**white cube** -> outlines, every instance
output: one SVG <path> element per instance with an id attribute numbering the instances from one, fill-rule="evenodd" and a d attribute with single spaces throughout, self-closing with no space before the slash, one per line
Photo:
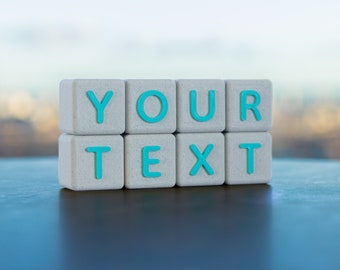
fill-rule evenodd
<path id="1" fill-rule="evenodd" d="M 174 135 L 170 134 L 147 134 L 142 135 L 129 135 L 125 136 L 125 186 L 130 189 L 145 188 L 173 187 L 176 182 L 176 167 L 175 163 L 176 157 L 176 144 Z"/>
<path id="2" fill-rule="evenodd" d="M 176 129 L 176 83 L 172 80 L 127 80 L 126 85 L 126 132 L 130 134 L 157 133 L 173 133 Z"/>
<path id="3" fill-rule="evenodd" d="M 226 155 L 225 159 L 226 169 L 226 184 L 255 184 L 268 183 L 272 177 L 272 138 L 270 133 L 262 132 L 250 132 L 248 133 L 229 133 L 225 134 L 225 141 Z"/>
<path id="4" fill-rule="evenodd" d="M 272 127 L 272 83 L 268 80 L 228 80 L 226 83 L 226 132 L 247 132 L 252 131 L 256 132 L 263 131 L 269 131 Z"/>
<path id="5" fill-rule="evenodd" d="M 63 132 L 71 134 L 82 135 L 109 134 L 122 134 L 125 130 L 125 86 L 123 80 L 78 79 L 74 80 L 63 80 L 60 84 L 60 98 L 59 102 L 60 118 L 60 128 Z"/>
<path id="6" fill-rule="evenodd" d="M 214 185 L 221 185 L 225 182 L 224 141 L 224 137 L 222 133 L 190 133 L 186 134 L 176 134 L 177 154 L 177 186 L 191 186 Z"/>
<path id="7" fill-rule="evenodd" d="M 223 80 L 214 79 L 192 80 L 177 80 L 177 132 L 222 132 L 225 128 L 225 84 Z"/>
<path id="8" fill-rule="evenodd" d="M 59 183 L 65 187 L 74 190 L 93 190 L 116 189 L 122 188 L 124 184 L 124 145 L 122 136 L 116 135 L 79 136 L 63 134 L 59 138 Z"/>

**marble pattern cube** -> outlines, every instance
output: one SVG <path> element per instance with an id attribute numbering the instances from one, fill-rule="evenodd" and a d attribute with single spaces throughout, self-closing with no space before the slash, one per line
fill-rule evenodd
<path id="1" fill-rule="evenodd" d="M 222 133 L 192 133 L 182 134 L 178 133 L 176 137 L 177 153 L 176 157 L 177 167 L 177 179 L 176 184 L 179 186 L 191 186 L 214 185 L 222 185 L 225 181 L 224 143 L 224 137 Z"/>
<path id="2" fill-rule="evenodd" d="M 225 85 L 223 80 L 214 79 L 216 80 L 185 80 L 177 80 L 177 132 L 222 132 L 225 128 Z"/>
<path id="3" fill-rule="evenodd" d="M 141 135 L 127 135 L 125 138 L 125 186 L 130 189 L 145 188 L 150 188 L 173 187 L 176 182 L 176 149 L 175 136 L 171 134 L 145 134 Z"/>
<path id="4" fill-rule="evenodd" d="M 126 132 L 135 134 L 152 133 L 173 133 L 176 129 L 176 82 L 172 80 L 126 80 Z"/>
<path id="5" fill-rule="evenodd" d="M 120 189 L 124 186 L 124 145 L 122 136 L 116 135 L 79 136 L 64 134 L 59 137 L 59 183 L 63 186 L 73 190 L 93 190 Z"/>
<path id="6" fill-rule="evenodd" d="M 122 134 L 125 130 L 125 90 L 124 81 L 122 80 L 77 79 L 75 80 L 63 80 L 60 84 L 60 128 L 63 132 L 71 134 L 82 135 L 109 134 Z"/>
<path id="7" fill-rule="evenodd" d="M 252 132 L 269 131 L 272 127 L 272 86 L 270 80 L 228 80 L 226 83 L 226 132 Z"/>
<path id="8" fill-rule="evenodd" d="M 229 133 L 225 134 L 225 158 L 226 184 L 259 184 L 268 183 L 272 177 L 272 139 L 270 133 L 262 132 L 250 132 L 246 133 Z"/>

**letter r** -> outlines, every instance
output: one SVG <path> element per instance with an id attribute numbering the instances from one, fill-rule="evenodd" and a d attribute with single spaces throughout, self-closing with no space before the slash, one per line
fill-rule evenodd
<path id="1" fill-rule="evenodd" d="M 262 120 L 262 116 L 258 108 L 258 107 L 261 102 L 261 96 L 257 91 L 253 90 L 245 90 L 240 93 L 240 115 L 241 121 L 246 121 L 247 119 L 247 112 L 248 110 L 252 111 L 257 121 L 261 121 Z M 247 103 L 248 96 L 253 97 L 254 101 L 253 103 Z"/>

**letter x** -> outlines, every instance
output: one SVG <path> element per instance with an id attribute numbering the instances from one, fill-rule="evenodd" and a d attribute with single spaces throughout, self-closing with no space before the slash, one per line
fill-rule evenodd
<path id="1" fill-rule="evenodd" d="M 197 162 L 191 170 L 190 173 L 191 176 L 195 176 L 198 172 L 201 167 L 203 167 L 208 175 L 214 175 L 214 171 L 212 167 L 209 164 L 206 159 L 213 149 L 215 145 L 211 144 L 207 145 L 207 146 L 203 152 L 202 154 L 195 144 L 193 144 L 189 146 L 191 150 L 197 158 Z"/>

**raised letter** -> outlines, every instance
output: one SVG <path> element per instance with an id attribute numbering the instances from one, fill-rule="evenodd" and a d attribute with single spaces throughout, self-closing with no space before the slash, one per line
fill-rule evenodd
<path id="1" fill-rule="evenodd" d="M 244 143 L 239 145 L 239 147 L 242 149 L 247 149 L 247 173 L 249 174 L 253 174 L 255 169 L 254 170 L 255 164 L 255 151 L 253 151 L 257 148 L 261 148 L 262 146 L 262 144 L 258 143 Z"/>
<path id="2" fill-rule="evenodd" d="M 151 123 L 155 123 L 160 121 L 163 120 L 166 115 L 168 111 L 168 102 L 166 98 L 163 93 L 157 90 L 150 90 L 145 92 L 138 98 L 137 105 L 137 111 L 140 117 L 146 122 Z M 154 117 L 151 117 L 147 115 L 144 109 L 144 104 L 146 100 L 149 96 L 153 96 L 157 97 L 161 104 L 161 109 L 158 115 Z"/>
<path id="3" fill-rule="evenodd" d="M 191 92 L 190 90 L 190 110 L 192 118 L 200 122 L 205 122 L 210 120 L 214 117 L 216 109 L 216 95 L 215 90 L 210 90 L 209 93 L 209 105 L 208 112 L 205 116 L 201 116 L 198 114 L 197 105 L 197 92 L 196 90 L 192 90 Z"/>
<path id="4" fill-rule="evenodd" d="M 97 111 L 97 123 L 102 124 L 104 121 L 104 111 L 109 102 L 113 96 L 114 95 L 113 91 L 109 90 L 105 95 L 102 101 L 100 102 L 97 98 L 94 92 L 95 91 L 89 90 L 87 93 L 87 95 L 90 100 L 96 109 Z"/>
<path id="5" fill-rule="evenodd" d="M 102 157 L 104 152 L 108 152 L 111 151 L 111 147 L 107 146 L 93 146 L 91 147 L 87 147 L 86 150 L 87 152 L 91 152 L 95 153 L 95 175 L 96 179 L 102 179 L 103 171 L 103 166 L 102 162 L 103 158 Z"/>
<path id="6" fill-rule="evenodd" d="M 260 112 L 257 107 L 261 102 L 261 97 L 259 93 L 257 91 L 253 90 L 245 90 L 241 92 L 241 107 L 240 114 L 241 112 L 240 118 L 241 116 L 241 121 L 246 121 L 247 119 L 247 110 L 251 110 L 253 113 L 257 121 L 261 121 L 262 120 L 262 116 Z M 248 96 L 252 96 L 254 98 L 254 102 L 252 104 L 248 104 L 247 102 L 247 98 Z"/>
<path id="7" fill-rule="evenodd" d="M 198 172 L 201 167 L 205 169 L 206 173 L 209 175 L 214 175 L 214 171 L 213 169 L 206 160 L 211 151 L 213 150 L 214 146 L 213 144 L 209 144 L 202 153 L 200 151 L 196 145 L 194 144 L 193 144 L 189 146 L 191 150 L 197 158 L 197 162 L 194 166 L 190 172 L 191 177 L 192 176 L 195 176 Z"/>
<path id="8" fill-rule="evenodd" d="M 144 146 L 142 150 L 142 170 L 143 176 L 148 178 L 155 177 L 159 177 L 162 175 L 161 172 L 150 172 L 149 167 L 153 164 L 159 164 L 161 160 L 157 159 L 152 159 L 149 157 L 149 153 L 154 151 L 158 151 L 162 148 L 159 146 Z"/>

